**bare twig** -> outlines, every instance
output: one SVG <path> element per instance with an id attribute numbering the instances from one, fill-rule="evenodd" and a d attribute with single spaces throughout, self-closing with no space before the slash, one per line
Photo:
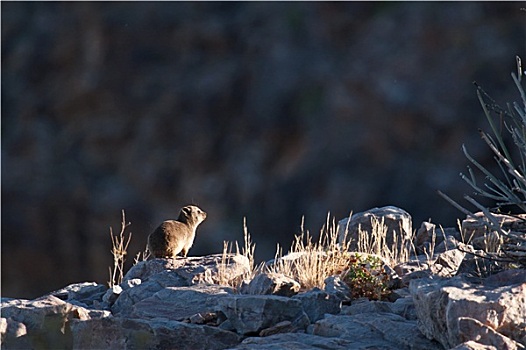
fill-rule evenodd
<path id="1" fill-rule="evenodd" d="M 121 230 L 118 236 L 114 235 L 111 226 L 110 229 L 110 235 L 112 242 L 112 248 L 111 252 L 113 256 L 113 268 L 109 266 L 110 280 L 108 283 L 110 287 L 112 287 L 121 283 L 123 279 L 124 275 L 124 264 L 127 253 L 128 246 L 131 240 L 132 235 L 131 231 L 128 235 L 127 240 L 124 235 L 124 234 L 127 227 L 131 225 L 130 221 L 127 223 L 125 219 L 125 213 L 123 209 L 122 212 Z"/>

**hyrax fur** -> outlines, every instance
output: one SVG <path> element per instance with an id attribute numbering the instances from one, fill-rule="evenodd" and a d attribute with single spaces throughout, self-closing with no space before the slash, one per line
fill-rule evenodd
<path id="1" fill-rule="evenodd" d="M 148 248 L 153 257 L 158 258 L 175 258 L 177 254 L 182 253 L 182 257 L 186 257 L 194 241 L 197 226 L 206 219 L 207 214 L 196 206 L 189 205 L 182 208 L 177 220 L 169 220 L 165 221 L 152 233 L 148 236 Z"/>

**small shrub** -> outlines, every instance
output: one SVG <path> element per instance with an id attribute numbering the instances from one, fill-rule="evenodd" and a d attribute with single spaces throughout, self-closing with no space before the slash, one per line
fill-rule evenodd
<path id="1" fill-rule="evenodd" d="M 365 297 L 371 300 L 381 300 L 386 298 L 390 293 L 388 286 L 389 277 L 383 268 L 384 262 L 377 256 L 367 254 L 363 255 L 356 253 L 348 260 L 348 269 L 342 273 L 342 279 L 351 289 L 353 299 Z"/>

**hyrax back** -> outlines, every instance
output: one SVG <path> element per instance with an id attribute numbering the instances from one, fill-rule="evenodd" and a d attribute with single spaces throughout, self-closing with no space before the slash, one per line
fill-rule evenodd
<path id="1" fill-rule="evenodd" d="M 182 208 L 177 220 L 169 220 L 165 221 L 152 233 L 148 236 L 148 248 L 153 257 L 158 258 L 173 258 L 181 252 L 185 258 L 194 241 L 197 226 L 206 219 L 207 214 L 198 207 L 189 205 Z"/>

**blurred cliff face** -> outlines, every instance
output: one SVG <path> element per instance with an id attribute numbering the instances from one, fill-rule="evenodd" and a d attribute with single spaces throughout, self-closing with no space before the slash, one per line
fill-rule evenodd
<path id="1" fill-rule="evenodd" d="M 133 233 L 127 264 L 131 264 L 134 254 L 143 249 L 148 235 L 163 219 L 176 218 L 179 207 L 194 202 L 210 214 L 201 227 L 190 255 L 219 253 L 224 240 L 242 240 L 242 218 L 246 216 L 260 259 L 271 258 L 276 243 L 289 244 L 298 229 L 304 214 L 307 228 L 317 233 L 329 211 L 338 218 L 376 206 L 397 205 L 412 213 L 415 225 L 429 218 L 448 227 L 461 215 L 435 194 L 437 188 L 457 198 L 470 189 L 457 176 L 467 165 L 460 148 L 464 142 L 482 162 L 492 163 L 491 156 L 475 131 L 486 124 L 471 83 L 475 79 L 500 102 L 517 99 L 509 73 L 515 69 L 515 55 L 524 49 L 524 17 L 517 3 L 120 3 L 30 3 L 2 2 L 2 290 L 3 296 L 34 297 L 72 282 L 90 280 L 105 283 L 111 262 L 109 228 L 119 232 L 121 208 L 125 210 Z"/>

